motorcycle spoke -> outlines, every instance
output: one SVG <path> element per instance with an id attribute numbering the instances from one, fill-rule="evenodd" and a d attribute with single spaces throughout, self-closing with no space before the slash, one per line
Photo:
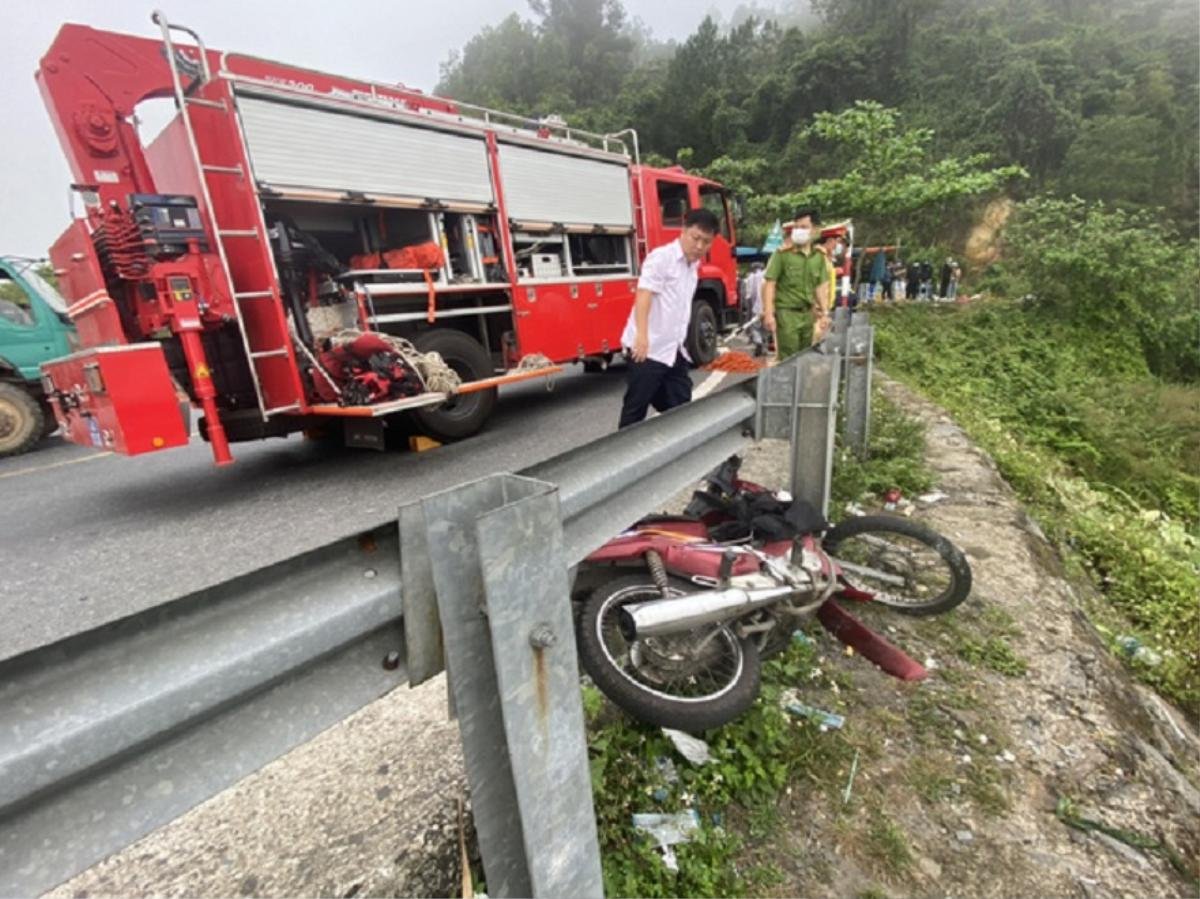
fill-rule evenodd
<path id="1" fill-rule="evenodd" d="M 643 688 L 672 699 L 700 701 L 710 699 L 729 689 L 739 676 L 743 663 L 740 643 L 731 631 L 724 627 L 709 627 L 681 635 L 636 640 L 630 645 L 617 625 L 617 612 L 622 605 L 659 597 L 656 587 L 648 586 L 643 589 L 629 591 L 618 598 L 602 613 L 598 628 L 601 641 L 614 666 L 626 677 Z"/>
<path id="2" fill-rule="evenodd" d="M 954 576 L 935 549 L 921 542 L 900 534 L 883 537 L 876 534 L 861 534 L 844 540 L 837 548 L 836 557 L 848 581 L 872 592 L 879 600 L 899 605 L 919 605 L 946 589 Z"/>

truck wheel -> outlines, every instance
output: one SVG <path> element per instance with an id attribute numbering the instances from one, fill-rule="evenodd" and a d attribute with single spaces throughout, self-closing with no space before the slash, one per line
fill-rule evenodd
<path id="1" fill-rule="evenodd" d="M 40 406 L 43 415 L 44 423 L 42 430 L 42 437 L 45 438 L 50 436 L 58 430 L 59 426 L 58 422 L 54 415 L 52 407 L 44 401 Z"/>
<path id="2" fill-rule="evenodd" d="M 12 456 L 28 451 L 42 438 L 45 421 L 45 416 L 38 402 L 24 390 L 12 383 L 0 383 L 0 457 Z"/>
<path id="3" fill-rule="evenodd" d="M 687 339 L 687 349 L 694 365 L 701 368 L 714 360 L 717 354 L 718 330 L 716 315 L 711 305 L 704 300 L 696 300 L 693 304 Z"/>
<path id="4" fill-rule="evenodd" d="M 450 441 L 470 436 L 480 430 L 493 410 L 497 399 L 496 387 L 452 398 L 439 406 L 413 410 L 414 417 L 423 431 L 438 440 Z M 479 342 L 462 332 L 450 329 L 434 329 L 420 334 L 413 342 L 420 352 L 437 352 L 453 370 L 457 372 L 464 383 L 490 377 L 494 374 L 491 356 Z"/>

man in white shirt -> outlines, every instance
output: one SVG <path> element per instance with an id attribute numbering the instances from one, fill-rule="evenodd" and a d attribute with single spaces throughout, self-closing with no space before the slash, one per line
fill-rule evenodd
<path id="1" fill-rule="evenodd" d="M 679 238 L 648 253 L 643 262 L 634 304 L 620 341 L 629 359 L 626 389 L 618 428 L 641 422 L 651 406 L 661 413 L 690 401 L 692 386 L 688 371 L 690 360 L 684 348 L 698 276 L 699 262 L 710 248 L 718 228 L 716 216 L 710 210 L 698 209 L 687 213 Z"/>

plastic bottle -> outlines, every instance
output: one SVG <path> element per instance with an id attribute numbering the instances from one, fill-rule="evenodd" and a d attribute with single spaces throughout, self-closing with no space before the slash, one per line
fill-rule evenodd
<path id="1" fill-rule="evenodd" d="M 1117 645 L 1125 656 L 1133 661 L 1140 663 L 1149 667 L 1155 667 L 1162 662 L 1162 656 L 1153 649 L 1142 644 L 1138 638 L 1132 635 L 1121 635 L 1116 640 Z"/>

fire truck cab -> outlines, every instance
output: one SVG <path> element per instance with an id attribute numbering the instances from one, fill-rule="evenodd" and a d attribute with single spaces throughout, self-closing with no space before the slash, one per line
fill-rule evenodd
<path id="1" fill-rule="evenodd" d="M 162 38 L 152 40 L 66 24 L 43 59 L 36 76 L 72 170 L 83 209 L 50 251 L 84 350 L 44 366 L 44 386 L 68 438 L 134 455 L 187 443 L 176 395 L 183 393 L 201 410 L 200 429 L 219 465 L 231 461 L 228 443 L 281 435 L 328 423 L 344 426 L 350 444 L 380 447 L 388 418 L 403 411 L 439 440 L 466 437 L 483 426 L 503 384 L 545 376 L 574 361 L 601 367 L 616 354 L 645 253 L 677 236 L 687 209 L 705 206 L 716 213 L 722 229 L 701 268 L 690 337 L 692 357 L 701 364 L 714 356 L 719 329 L 738 319 L 734 220 L 725 188 L 675 167 L 660 169 L 640 165 L 636 133 L 590 134 L 556 120 L 531 120 L 451 101 L 400 86 L 376 84 L 208 49 L 194 32 L 156 17 Z M 136 111 L 140 101 L 174 97 L 177 115 L 147 146 L 138 135 Z M 437 380 L 422 360 L 436 352 L 458 378 Z"/>

